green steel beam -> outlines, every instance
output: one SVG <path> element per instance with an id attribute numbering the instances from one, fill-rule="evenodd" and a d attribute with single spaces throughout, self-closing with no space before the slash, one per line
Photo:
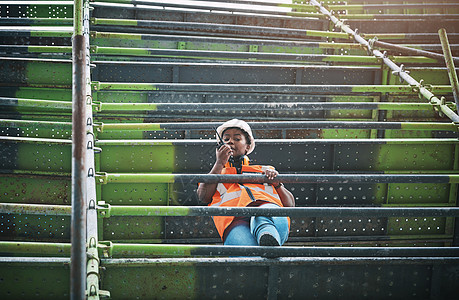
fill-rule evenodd
<path id="1" fill-rule="evenodd" d="M 71 130 L 72 126 L 71 122 L 46 121 L 24 120 L 4 119 L 0 119 L 0 127 L 20 128 L 27 127 L 34 128 L 49 129 L 53 129 L 57 131 L 66 131 Z"/>
<path id="2" fill-rule="evenodd" d="M 401 93 L 418 94 L 418 87 L 409 85 L 335 85 L 331 86 L 323 85 L 278 85 L 268 84 L 264 85 L 244 84 L 232 84 L 228 85 L 214 84 L 188 84 L 158 83 L 137 83 L 131 82 L 127 83 L 119 82 L 92 82 L 93 89 L 98 91 L 115 90 L 157 91 L 182 91 L 186 92 L 203 91 L 226 92 L 266 92 L 289 93 L 328 93 L 332 94 L 367 93 Z M 451 93 L 451 86 L 447 85 L 433 85 L 428 87 L 439 93 Z"/>
<path id="3" fill-rule="evenodd" d="M 142 48 L 108 47 L 93 46 L 90 51 L 94 54 L 107 55 L 140 56 L 145 57 L 155 57 L 203 59 L 251 60 L 264 61 L 285 61 L 308 62 L 338 62 L 353 63 L 380 64 L 381 60 L 377 58 L 365 56 L 345 55 L 325 55 L 315 54 L 273 53 L 251 52 L 218 51 L 196 50 L 162 49 Z M 421 57 L 412 57 L 411 60 L 414 63 L 436 62 L 436 60 L 427 60 Z M 41 47 L 29 47 L 24 49 L 24 51 L 31 52 L 47 52 Z M 61 47 L 55 47 L 59 49 L 50 49 L 50 52 L 66 51 Z M 21 51 L 20 47 L 12 47 L 11 51 L 17 48 Z"/>
<path id="4" fill-rule="evenodd" d="M 7 241 L 0 241 L 0 253 L 4 256 L 16 256 L 20 255 L 35 256 L 70 257 L 70 253 L 71 243 L 51 243 L 29 242 Z"/>
<path id="5" fill-rule="evenodd" d="M 400 110 L 432 110 L 432 105 L 428 103 L 389 103 L 381 102 L 377 103 L 373 102 L 332 102 L 328 103 L 318 102 L 312 102 L 308 103 L 272 103 L 268 104 L 258 103 L 245 103 L 243 107 L 238 107 L 238 103 L 182 103 L 178 104 L 160 103 L 102 103 L 96 104 L 95 109 L 98 112 L 125 112 L 148 111 L 151 113 L 156 112 L 165 112 L 174 114 L 174 111 L 181 114 L 184 110 L 191 114 L 200 112 L 207 113 L 214 110 L 218 111 L 223 110 L 233 110 L 238 112 L 245 111 L 251 112 L 255 110 L 259 111 L 264 110 L 268 111 L 272 110 L 277 112 L 284 111 L 321 110 L 344 109 L 357 109 Z M 21 101 L 22 105 L 26 106 L 29 102 Z M 38 100 L 30 100 L 33 103 Z"/>
<path id="6" fill-rule="evenodd" d="M 212 24 L 185 22 L 173 22 L 153 21 L 141 20 L 119 19 L 97 18 L 91 18 L 91 24 L 95 26 L 106 25 L 104 26 L 136 27 L 148 29 L 153 28 L 161 28 L 171 30 L 185 30 L 189 31 L 195 29 L 193 28 L 198 27 L 200 31 L 205 31 L 214 32 L 215 30 Z M 240 35 L 243 32 L 247 32 L 251 34 L 260 34 L 260 33 L 278 36 L 292 36 L 305 38 L 306 37 L 320 37 L 335 38 L 348 39 L 348 35 L 344 33 L 326 31 L 295 29 L 283 29 L 267 27 L 233 25 L 221 24 L 219 27 L 219 31 L 230 33 L 236 33 Z"/>
<path id="7" fill-rule="evenodd" d="M 253 6 L 242 5 L 236 6 L 217 6 L 213 3 L 206 5 L 194 3 L 195 4 L 189 4 L 185 2 L 179 3 L 155 1 L 129 0 L 106 0 L 98 1 L 90 0 L 93 2 L 101 2 L 115 4 L 127 4 L 147 6 L 160 6 L 164 9 L 171 8 L 191 9 L 228 11 L 232 13 L 238 12 L 248 14 L 259 14 L 275 16 L 280 15 L 298 17 L 320 17 L 316 14 L 314 9 L 307 6 L 306 12 L 274 10 L 264 10 L 259 6 L 257 9 Z M 272 3 L 271 6 L 281 8 L 292 8 L 295 4 L 281 4 Z M 238 4 L 251 4 L 246 2 L 241 2 Z M 252 2 L 250 3 L 254 4 L 257 2 Z M 98 7 L 96 3 L 94 7 Z"/>
<path id="8" fill-rule="evenodd" d="M 338 129 L 353 128 L 364 129 L 377 128 L 381 129 L 418 130 L 430 130 L 453 131 L 457 132 L 459 129 L 457 125 L 453 123 L 419 122 L 362 122 L 348 121 L 344 122 L 334 121 L 301 121 L 291 122 L 273 121 L 271 122 L 248 122 L 253 130 L 298 129 L 313 129 L 318 128 L 325 129 L 329 128 Z M 126 130 L 133 131 L 155 131 L 178 130 L 211 130 L 222 124 L 218 122 L 187 122 L 185 123 L 99 123 L 95 124 L 97 132 L 112 131 L 122 131 Z M 0 120 L 0 126 L 8 126 L 13 127 L 30 126 L 43 127 L 47 128 L 54 123 L 52 122 L 16 121 Z M 62 122 L 62 126 L 70 126 L 71 124 Z"/>
<path id="9" fill-rule="evenodd" d="M 0 18 L 0 25 L 7 26 L 73 26 L 73 18 L 45 18 L 41 17 L 37 18 L 17 18 L 14 17 L 10 18 Z"/>
<path id="10" fill-rule="evenodd" d="M 446 131 L 459 132 L 459 127 L 455 123 L 418 122 L 362 122 L 346 121 L 342 122 L 336 121 L 308 121 L 286 122 L 272 121 L 274 122 L 249 122 L 252 129 L 257 130 L 297 129 L 370 129 L 375 128 L 379 129 L 392 130 L 429 131 Z M 72 124 L 69 122 L 45 121 L 23 120 L 0 119 L 0 127 L 9 128 L 8 134 L 12 135 L 16 133 L 18 136 L 37 135 L 41 138 L 62 137 L 70 137 Z M 189 122 L 185 123 L 94 123 L 96 133 L 101 133 L 113 131 L 119 132 L 128 131 L 158 131 L 181 130 L 211 130 L 222 124 L 218 122 Z M 47 130 L 44 132 L 39 130 Z"/>
<path id="11" fill-rule="evenodd" d="M 363 257 L 402 257 L 406 256 L 415 257 L 459 257 L 459 248 L 455 247 L 349 247 L 272 247 L 250 246 L 238 247 L 240 246 L 200 246 L 178 245 L 125 244 L 118 243 L 114 244 L 111 243 L 105 246 L 99 246 L 99 252 L 101 257 L 125 258 L 130 257 L 141 257 L 145 258 L 158 257 L 165 257 L 214 256 L 235 256 L 290 257 Z"/>
<path id="12" fill-rule="evenodd" d="M 9 214 L 27 214 L 55 216 L 70 216 L 72 210 L 71 206 L 65 205 L 50 205 L 32 204 L 20 203 L 22 204 L 10 203 L 0 203 L 0 213 Z"/>
<path id="13" fill-rule="evenodd" d="M 96 112 L 131 112 L 146 111 L 152 112 L 183 113 L 183 111 L 193 114 L 206 113 L 213 110 L 225 110 L 244 111 L 263 110 L 277 112 L 295 110 L 295 111 L 310 110 L 326 110 L 341 109 L 360 110 L 364 109 L 391 110 L 430 110 L 437 104 L 433 103 L 413 103 L 361 102 L 312 102 L 306 103 L 302 102 L 282 103 L 247 103 L 243 106 L 238 106 L 238 103 L 136 103 L 97 103 L 93 105 Z M 11 107 L 19 111 L 33 110 L 52 111 L 62 111 L 67 112 L 71 110 L 72 106 L 71 102 L 44 100 L 28 99 L 10 98 L 0 97 L 0 106 Z M 456 106 L 453 104 L 447 103 L 446 106 Z"/>
<path id="14" fill-rule="evenodd" d="M 120 40 L 125 43 L 131 41 L 157 42 L 155 48 L 168 49 L 177 49 L 177 43 L 184 43 L 187 50 L 204 50 L 200 44 L 212 45 L 211 49 L 226 50 L 230 50 L 234 51 L 234 45 L 246 46 L 241 49 L 247 49 L 247 46 L 258 46 L 258 52 L 270 52 L 265 50 L 273 47 L 287 53 L 302 53 L 301 49 L 306 48 L 335 49 L 344 49 L 363 50 L 360 45 L 352 43 L 332 43 L 320 42 L 298 41 L 271 40 L 265 39 L 229 38 L 219 37 L 197 36 L 150 34 L 127 33 L 105 32 L 100 32 L 93 31 L 90 38 L 94 39 L 93 45 L 101 45 L 100 39 L 115 40 Z M 169 42 L 167 45 L 159 42 Z"/>

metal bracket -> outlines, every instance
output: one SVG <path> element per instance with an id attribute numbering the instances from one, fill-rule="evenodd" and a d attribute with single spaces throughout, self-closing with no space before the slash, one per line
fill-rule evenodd
<path id="1" fill-rule="evenodd" d="M 93 199 L 92 198 L 89 202 L 88 209 L 93 210 L 91 209 L 96 209 L 95 200 Z"/>
<path id="2" fill-rule="evenodd" d="M 103 122 L 99 123 L 94 123 L 93 126 L 96 130 L 97 132 L 101 133 L 103 132 L 104 124 Z"/>
<path id="3" fill-rule="evenodd" d="M 92 81 L 94 82 L 91 82 L 91 89 L 95 91 L 99 90 L 100 88 L 100 82 L 96 81 Z"/>
<path id="4" fill-rule="evenodd" d="M 93 102 L 93 108 L 96 112 L 100 112 L 102 108 L 101 109 L 102 103 L 98 102 Z"/>
<path id="5" fill-rule="evenodd" d="M 407 70 L 405 70 L 405 66 L 402 64 L 401 63 L 399 70 L 397 71 L 393 71 L 392 74 L 398 76 L 399 78 L 399 82 L 402 83 L 403 83 L 403 79 L 401 75 L 403 73 L 408 74 L 411 72 Z"/>
<path id="6" fill-rule="evenodd" d="M 110 241 L 99 241 L 98 245 L 98 249 L 102 250 L 102 254 L 104 258 L 107 258 L 112 257 L 113 249 L 113 243 Z"/>
<path id="7" fill-rule="evenodd" d="M 97 180 L 96 182 L 102 184 L 107 184 L 108 182 L 108 174 L 104 172 L 99 172 L 96 174 Z"/>
<path id="8" fill-rule="evenodd" d="M 97 212 L 99 217 L 104 218 L 109 218 L 110 216 L 110 205 L 105 203 L 105 201 L 99 201 L 97 207 Z"/>
<path id="9" fill-rule="evenodd" d="M 102 152 L 102 148 L 98 147 L 93 147 L 93 149 L 95 154 L 100 154 Z"/>
<path id="10" fill-rule="evenodd" d="M 376 35 L 375 37 L 374 37 L 368 41 L 368 46 L 367 53 L 368 55 L 372 55 L 373 54 L 374 44 L 378 39 Z M 386 54 L 387 56 L 387 53 Z"/>

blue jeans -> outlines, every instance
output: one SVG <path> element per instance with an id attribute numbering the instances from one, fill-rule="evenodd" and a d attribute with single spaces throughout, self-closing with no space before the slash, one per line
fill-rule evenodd
<path id="1" fill-rule="evenodd" d="M 228 228 L 224 242 L 224 245 L 253 246 L 258 246 L 259 237 L 262 233 L 267 232 L 274 236 L 279 241 L 280 245 L 284 244 L 288 238 L 289 229 L 288 226 L 288 221 L 287 217 L 275 217 L 253 216 L 249 218 L 235 218 Z M 272 207 L 276 208 L 280 206 L 273 204 L 264 204 L 263 208 Z"/>

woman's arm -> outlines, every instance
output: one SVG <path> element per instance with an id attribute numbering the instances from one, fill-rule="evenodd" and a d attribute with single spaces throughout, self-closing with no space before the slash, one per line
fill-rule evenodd
<path id="1" fill-rule="evenodd" d="M 220 148 L 216 150 L 216 161 L 214 165 L 209 174 L 221 174 L 222 171 L 229 158 L 233 153 L 229 145 L 225 144 L 220 147 Z M 211 202 L 212 198 L 216 191 L 217 183 L 201 183 L 198 187 L 197 191 L 198 199 L 202 202 L 207 204 Z"/>
<path id="2" fill-rule="evenodd" d="M 295 207 L 295 199 L 292 193 L 281 184 L 278 185 L 280 186 L 276 188 L 276 190 L 284 207 Z M 269 178 L 267 179 L 273 180 L 279 173 L 274 169 L 267 169 L 264 174 Z"/>
<path id="3" fill-rule="evenodd" d="M 279 196 L 284 207 L 295 207 L 295 199 L 292 193 L 282 185 L 280 187 L 276 189 L 277 192 Z"/>

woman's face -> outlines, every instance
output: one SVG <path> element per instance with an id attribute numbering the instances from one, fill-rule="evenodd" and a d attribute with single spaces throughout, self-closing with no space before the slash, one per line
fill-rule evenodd
<path id="1" fill-rule="evenodd" d="M 247 143 L 247 140 L 242 130 L 235 128 L 229 128 L 223 132 L 223 136 L 222 138 L 224 142 L 230 146 L 233 151 L 233 156 L 237 157 L 242 156 L 246 154 L 250 147 L 250 144 Z"/>

